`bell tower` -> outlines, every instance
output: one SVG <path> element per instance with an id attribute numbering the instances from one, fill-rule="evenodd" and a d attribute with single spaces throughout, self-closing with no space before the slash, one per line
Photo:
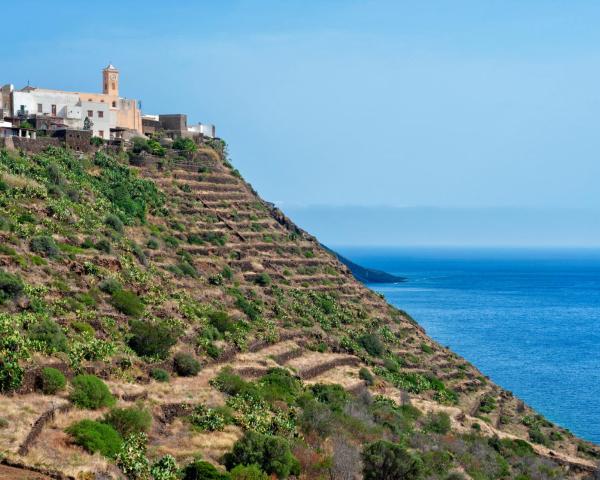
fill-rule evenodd
<path id="1" fill-rule="evenodd" d="M 103 93 L 108 95 L 115 96 L 119 96 L 119 72 L 111 63 L 105 68 L 103 70 Z"/>

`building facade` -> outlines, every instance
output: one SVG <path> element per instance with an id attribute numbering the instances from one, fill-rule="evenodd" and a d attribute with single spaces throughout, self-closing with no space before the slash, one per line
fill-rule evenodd
<path id="1" fill-rule="evenodd" d="M 111 63 L 102 72 L 102 93 L 69 92 L 28 86 L 20 90 L 16 90 L 10 85 L 6 85 L 0 89 L 0 112 L 3 118 L 8 116 L 29 121 L 38 128 L 52 129 L 65 128 L 91 130 L 94 136 L 108 139 L 113 137 L 115 131 L 130 130 L 138 134 L 142 134 L 142 125 L 141 114 L 136 100 L 119 97 L 119 72 Z"/>

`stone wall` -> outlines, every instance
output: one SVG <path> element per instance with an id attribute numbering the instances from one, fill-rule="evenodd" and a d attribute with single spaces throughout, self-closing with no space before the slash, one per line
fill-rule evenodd
<path id="1" fill-rule="evenodd" d="M 11 137 L 15 149 L 21 149 L 31 153 L 40 153 L 50 146 L 60 147 L 62 143 L 60 139 L 51 137 L 39 137 L 35 139 L 31 139 L 20 137 Z"/>

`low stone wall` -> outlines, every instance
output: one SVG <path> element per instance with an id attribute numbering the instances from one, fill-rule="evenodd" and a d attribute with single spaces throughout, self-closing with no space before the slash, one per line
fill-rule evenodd
<path id="1" fill-rule="evenodd" d="M 18 454 L 22 456 L 27 455 L 31 447 L 41 433 L 44 426 L 55 418 L 56 413 L 64 413 L 73 408 L 71 404 L 65 404 L 58 407 L 51 408 L 39 417 L 34 424 L 27 437 L 18 450 Z"/>
<path id="2" fill-rule="evenodd" d="M 51 137 L 42 137 L 34 139 L 30 139 L 21 137 L 12 137 L 13 144 L 15 149 L 21 149 L 28 152 L 36 154 L 41 153 L 50 146 L 59 147 L 63 145 L 60 139 Z"/>

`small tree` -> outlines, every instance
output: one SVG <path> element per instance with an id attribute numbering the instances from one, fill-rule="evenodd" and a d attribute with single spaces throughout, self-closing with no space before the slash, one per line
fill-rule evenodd
<path id="1" fill-rule="evenodd" d="M 174 328 L 164 321 L 156 321 L 136 320 L 131 323 L 131 332 L 132 336 L 129 341 L 129 345 L 139 356 L 154 357 L 162 359 L 167 357 L 171 347 L 176 344 L 178 335 Z"/>
<path id="2" fill-rule="evenodd" d="M 284 479 L 293 474 L 299 474 L 299 465 L 298 461 L 292 454 L 288 443 L 284 438 L 275 436 L 260 434 L 249 430 L 244 436 L 234 444 L 232 451 L 228 453 L 223 457 L 223 462 L 230 471 L 238 465 L 250 465 L 255 464 L 268 474 L 274 474 L 279 478 Z"/>
<path id="3" fill-rule="evenodd" d="M 422 461 L 415 455 L 409 452 L 401 445 L 382 440 L 367 445 L 363 450 L 362 456 L 363 464 L 363 478 L 366 480 L 411 480 L 420 478 L 422 473 L 423 467 Z"/>

